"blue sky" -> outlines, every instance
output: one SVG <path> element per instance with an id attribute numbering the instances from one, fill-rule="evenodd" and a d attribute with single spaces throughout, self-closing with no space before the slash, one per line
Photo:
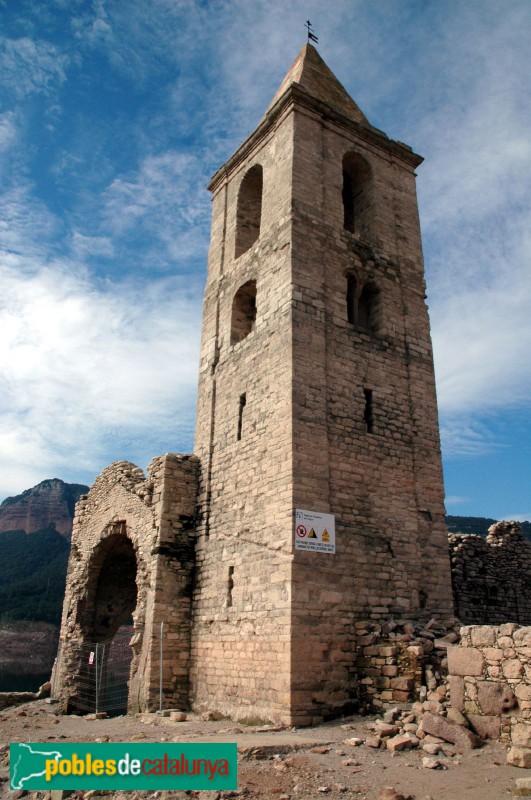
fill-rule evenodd
<path id="1" fill-rule="evenodd" d="M 210 222 L 209 178 L 256 125 L 305 39 L 304 22 L 309 16 L 319 36 L 319 52 L 374 125 L 410 145 L 427 159 L 418 171 L 418 189 L 436 364 L 448 513 L 531 519 L 530 445 L 531 437 L 531 105 L 529 101 L 531 5 L 527 0 L 330 0 L 323 2 L 227 0 L 0 0 L 0 346 L 0 500 L 51 476 L 89 484 L 110 461 L 126 458 L 145 468 L 154 454 L 192 449 L 201 304 Z"/>

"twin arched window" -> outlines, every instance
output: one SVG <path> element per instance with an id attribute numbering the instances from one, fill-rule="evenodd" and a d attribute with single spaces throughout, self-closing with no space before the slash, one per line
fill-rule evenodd
<path id="1" fill-rule="evenodd" d="M 353 274 L 347 274 L 347 292 L 346 296 L 347 308 L 347 316 L 348 322 L 370 331 L 377 332 L 381 323 L 381 293 L 377 286 L 373 281 L 369 281 L 362 285 Z"/>

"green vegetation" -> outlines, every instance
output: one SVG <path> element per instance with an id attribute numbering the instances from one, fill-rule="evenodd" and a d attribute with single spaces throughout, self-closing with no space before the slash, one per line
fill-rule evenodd
<path id="1" fill-rule="evenodd" d="M 445 519 L 450 533 L 454 533 L 477 534 L 486 537 L 490 526 L 496 523 L 498 520 L 488 518 L 459 516 L 448 515 Z M 531 541 L 531 522 L 525 521 L 520 523 L 524 538 Z"/>
<path id="2" fill-rule="evenodd" d="M 2 564 L 2 579 L 0 583 L 0 621 L 24 620 L 43 621 L 59 624 L 60 620 L 65 587 L 66 570 L 70 546 L 68 541 L 57 533 L 54 526 L 50 526 L 27 536 L 22 530 L 0 533 L 0 564 Z"/>

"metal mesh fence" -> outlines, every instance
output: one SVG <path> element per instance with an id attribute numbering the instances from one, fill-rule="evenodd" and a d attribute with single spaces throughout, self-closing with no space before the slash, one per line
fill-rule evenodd
<path id="1" fill-rule="evenodd" d="M 126 713 L 128 701 L 129 680 L 132 655 L 130 641 L 134 632 L 132 627 L 123 626 L 111 640 L 95 643 L 85 643 L 73 647 L 69 656 L 70 668 L 75 675 L 76 694 L 73 703 L 76 708 L 83 712 L 91 713 L 103 711 L 111 715 Z"/>

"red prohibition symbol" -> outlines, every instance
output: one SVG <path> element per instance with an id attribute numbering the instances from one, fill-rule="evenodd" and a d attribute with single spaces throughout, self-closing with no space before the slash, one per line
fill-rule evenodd
<path id="1" fill-rule="evenodd" d="M 301 525 L 298 525 L 296 529 L 296 533 L 299 538 L 304 538 L 307 534 L 307 530 L 305 526 Z"/>

